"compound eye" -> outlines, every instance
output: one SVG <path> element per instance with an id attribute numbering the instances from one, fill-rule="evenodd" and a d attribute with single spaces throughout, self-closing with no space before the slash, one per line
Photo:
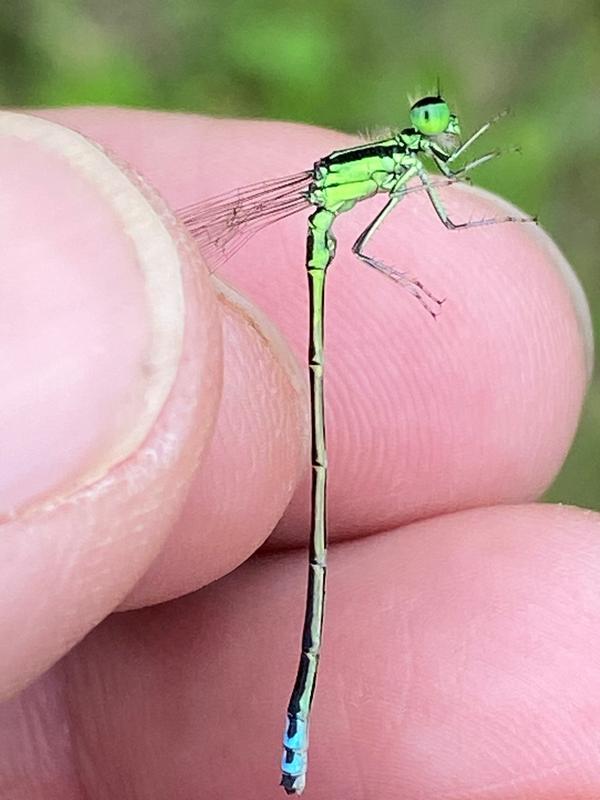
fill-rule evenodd
<path id="1" fill-rule="evenodd" d="M 437 135 L 446 131 L 450 121 L 450 110 L 447 104 L 442 98 L 430 97 L 425 97 L 418 101 L 411 107 L 410 114 L 410 118 L 413 125 L 419 132 L 425 135 Z"/>

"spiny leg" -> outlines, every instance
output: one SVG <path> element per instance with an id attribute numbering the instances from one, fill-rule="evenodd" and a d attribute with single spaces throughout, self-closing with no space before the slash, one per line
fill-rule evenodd
<path id="1" fill-rule="evenodd" d="M 454 170 L 450 169 L 447 165 L 448 162 L 444 162 L 439 156 L 432 152 L 431 156 L 436 165 L 445 176 L 452 179 L 464 179 L 470 171 L 493 159 L 506 154 L 516 152 L 521 152 L 520 146 L 512 146 L 507 148 L 496 148 L 466 163 Z"/>
<path id="2" fill-rule="evenodd" d="M 451 154 L 446 163 L 449 164 L 457 159 L 484 133 L 496 122 L 508 114 L 508 109 L 505 109 L 497 114 L 485 123 L 470 136 Z"/>
<path id="3" fill-rule="evenodd" d="M 363 249 L 377 229 L 402 198 L 405 193 L 405 184 L 408 179 L 404 175 L 401 179 L 402 183 L 394 191 L 384 207 L 359 236 L 352 246 L 352 252 L 366 264 L 384 274 L 408 290 L 433 317 L 437 316 L 440 307 L 444 301 L 437 298 L 418 280 L 406 273 L 398 270 L 373 257 L 366 254 Z M 426 298 L 436 305 L 432 308 Z"/>
<path id="4" fill-rule="evenodd" d="M 536 218 L 526 217 L 517 217 L 509 215 L 502 218 L 485 218 L 478 220 L 472 220 L 461 223 L 456 223 L 451 220 L 436 190 L 431 184 L 425 170 L 419 170 L 418 175 L 439 218 L 446 228 L 453 230 L 484 226 L 504 223 L 509 222 L 536 222 Z"/>
<path id="5" fill-rule="evenodd" d="M 300 660 L 294 685 L 288 705 L 283 742 L 281 783 L 287 794 L 300 795 L 305 787 L 307 764 L 309 718 L 316 682 L 321 645 L 325 592 L 327 549 L 326 493 L 327 459 L 324 411 L 323 368 L 324 360 L 324 296 L 326 271 L 335 254 L 335 239 L 330 230 L 336 214 L 320 207 L 309 218 L 306 265 L 309 279 L 310 329 L 308 360 L 310 383 L 312 451 L 311 464 L 312 477 L 310 550 L 307 591 Z"/>

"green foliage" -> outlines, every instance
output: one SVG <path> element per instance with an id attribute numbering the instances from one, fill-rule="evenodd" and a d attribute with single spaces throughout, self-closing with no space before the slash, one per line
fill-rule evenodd
<path id="1" fill-rule="evenodd" d="M 516 113 L 489 137 L 522 144 L 524 156 L 502 159 L 479 173 L 476 181 L 537 214 L 576 268 L 591 302 L 596 335 L 600 335 L 600 281 L 597 276 L 600 247 L 600 162 L 597 155 L 600 129 L 600 12 L 597 0 L 540 0 L 475 3 L 471 0 L 412 2 L 408 0 L 175 0 L 5 0 L 0 7 L 0 103 L 13 105 L 107 103 L 190 110 L 210 114 L 290 119 L 353 131 L 406 122 L 407 94 L 432 89 L 439 74 L 445 92 L 464 120 L 474 125 L 508 105 Z M 600 379 L 592 387 L 577 442 L 549 497 L 600 509 L 599 455 L 600 451 Z"/>

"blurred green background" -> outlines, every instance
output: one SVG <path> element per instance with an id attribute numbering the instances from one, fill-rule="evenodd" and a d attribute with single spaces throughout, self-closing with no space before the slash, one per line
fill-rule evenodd
<path id="1" fill-rule="evenodd" d="M 3 0 L 0 10 L 0 103 L 6 105 L 119 104 L 196 111 L 208 114 L 278 118 L 307 122 L 352 131 L 406 123 L 406 93 L 429 89 L 440 74 L 444 91 L 464 118 L 474 125 L 509 105 L 515 114 L 491 132 L 487 143 L 521 143 L 524 155 L 503 158 L 478 172 L 477 182 L 503 195 L 539 217 L 577 271 L 590 300 L 596 337 L 600 336 L 600 280 L 598 276 L 600 245 L 600 3 L 596 0 L 510 0 L 491 4 L 474 0 L 411 2 L 402 0 L 153 0 Z M 574 447 L 547 498 L 600 509 L 600 378 L 596 372 Z"/>

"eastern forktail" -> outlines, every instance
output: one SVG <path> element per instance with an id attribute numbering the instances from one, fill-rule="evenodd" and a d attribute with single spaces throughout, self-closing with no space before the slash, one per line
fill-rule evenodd
<path id="1" fill-rule="evenodd" d="M 426 158 L 451 183 L 465 177 L 470 171 L 500 154 L 497 148 L 454 169 L 453 164 L 504 112 L 491 119 L 461 143 L 460 123 L 438 91 L 436 95 L 423 97 L 410 107 L 410 127 L 390 134 L 388 138 L 333 152 L 315 163 L 310 170 L 244 187 L 182 209 L 177 213 L 198 242 L 210 265 L 215 267 L 236 252 L 249 238 L 264 227 L 304 209 L 313 208 L 308 220 L 306 267 L 308 273 L 310 332 L 308 358 L 311 411 L 312 457 L 311 523 L 308 582 L 300 661 L 288 707 L 284 733 L 281 784 L 288 794 L 302 794 L 306 782 L 309 718 L 316 682 L 323 627 L 327 546 L 326 488 L 327 458 L 324 413 L 323 367 L 324 363 L 324 294 L 327 269 L 334 257 L 337 243 L 331 229 L 337 216 L 352 209 L 356 203 L 381 192 L 389 197 L 384 207 L 356 239 L 351 251 L 363 262 L 405 287 L 434 318 L 442 303 L 418 279 L 364 252 L 372 235 L 398 203 L 411 191 L 425 190 L 438 217 L 451 230 L 511 221 L 532 221 L 528 218 L 509 217 L 455 223 L 450 219 L 435 188 L 441 184 L 430 181 L 422 160 Z M 419 185 L 409 187 L 410 180 L 416 179 Z"/>

